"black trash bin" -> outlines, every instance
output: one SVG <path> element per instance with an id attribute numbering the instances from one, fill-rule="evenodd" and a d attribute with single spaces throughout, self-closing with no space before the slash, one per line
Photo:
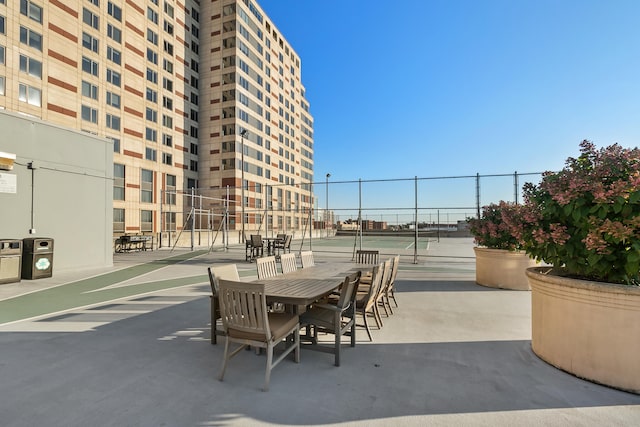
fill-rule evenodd
<path id="1" fill-rule="evenodd" d="M 6 239 L 0 239 L 0 284 L 20 282 L 21 278 L 22 240 Z"/>
<path id="2" fill-rule="evenodd" d="M 53 238 L 25 238 L 23 241 L 22 279 L 37 279 L 51 277 L 53 268 Z"/>

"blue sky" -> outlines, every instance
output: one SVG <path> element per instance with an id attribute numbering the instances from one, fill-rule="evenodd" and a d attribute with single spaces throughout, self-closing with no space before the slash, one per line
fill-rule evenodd
<path id="1" fill-rule="evenodd" d="M 394 2 L 354 0 L 260 0 L 260 4 L 302 58 L 302 78 L 315 122 L 315 180 L 322 180 L 328 171 L 336 179 L 425 177 L 491 173 L 534 172 L 561 168 L 567 156 L 577 155 L 579 141 L 590 138 L 599 147 L 617 142 L 625 146 L 637 146 L 640 129 L 640 1 L 484 0 L 409 0 Z"/>
<path id="2" fill-rule="evenodd" d="M 299 55 L 302 62 L 302 79 L 315 123 L 315 182 L 324 182 L 326 172 L 332 174 L 331 180 L 378 179 L 534 172 L 562 169 L 566 157 L 578 155 L 578 142 L 587 138 L 602 147 L 617 142 L 626 147 L 636 147 L 640 138 L 640 1 L 540 0 L 408 0 L 395 2 L 354 0 L 263 0 L 259 3 Z"/>

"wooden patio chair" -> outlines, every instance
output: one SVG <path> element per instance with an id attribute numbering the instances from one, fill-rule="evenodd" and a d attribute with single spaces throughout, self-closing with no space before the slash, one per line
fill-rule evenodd
<path id="1" fill-rule="evenodd" d="M 284 238 L 280 239 L 280 235 L 278 235 L 279 240 L 275 241 L 274 244 L 274 249 L 276 252 L 276 256 L 280 258 L 280 253 L 290 253 L 290 247 L 291 243 L 292 235 L 284 235 Z"/>
<path id="2" fill-rule="evenodd" d="M 357 250 L 355 259 L 356 263 L 361 264 L 367 264 L 374 265 L 379 263 L 379 250 Z M 362 276 L 360 281 L 361 287 L 364 286 L 370 285 L 371 281 L 371 274 L 366 274 Z"/>
<path id="3" fill-rule="evenodd" d="M 223 380 L 227 365 L 229 360 L 243 349 L 249 346 L 266 349 L 267 357 L 265 379 L 263 390 L 268 392 L 271 370 L 293 350 L 295 362 L 299 363 L 300 355 L 299 315 L 287 313 L 269 313 L 266 304 L 265 285 L 224 280 L 218 282 L 220 286 L 219 294 L 220 306 L 223 325 L 226 333 L 224 356 L 219 381 Z M 291 335 L 293 335 L 293 342 L 288 342 L 283 352 L 274 360 L 274 347 Z M 241 346 L 230 352 L 230 343 L 236 343 Z"/>
<path id="4" fill-rule="evenodd" d="M 249 240 L 247 241 L 246 254 L 245 259 L 250 262 L 258 258 L 263 256 L 264 252 L 264 246 L 263 241 L 261 235 L 251 235 Z"/>
<path id="5" fill-rule="evenodd" d="M 383 271 L 380 285 L 376 296 L 375 311 L 380 327 L 383 326 L 383 323 L 380 312 L 380 307 L 384 308 L 386 316 L 389 317 L 389 312 L 388 312 L 384 301 L 386 289 L 387 289 L 393 266 L 393 257 L 383 262 Z"/>
<path id="6" fill-rule="evenodd" d="M 313 252 L 311 251 L 302 251 L 300 254 L 302 268 L 305 268 L 310 267 L 315 265 L 314 261 Z"/>
<path id="7" fill-rule="evenodd" d="M 257 273 L 258 279 L 270 278 L 279 275 L 275 256 L 270 256 L 266 257 L 258 258 L 256 260 Z"/>
<path id="8" fill-rule="evenodd" d="M 295 271 L 297 270 L 297 264 L 296 257 L 294 253 L 288 253 L 280 256 L 280 260 L 281 268 L 283 274 Z"/>
<path id="9" fill-rule="evenodd" d="M 392 311 L 390 300 L 393 299 L 395 306 L 398 307 L 397 301 L 395 297 L 394 290 L 394 285 L 397 274 L 398 269 L 400 260 L 400 255 L 397 255 L 392 258 L 393 260 L 392 270 L 389 279 L 387 286 L 385 290 L 385 302 L 388 307 L 391 314 L 393 314 L 393 309 Z"/>
<path id="10" fill-rule="evenodd" d="M 356 296 L 361 273 L 357 272 L 351 275 L 346 276 L 340 290 L 340 295 L 336 304 L 315 304 L 300 316 L 300 322 L 301 326 L 311 326 L 313 344 L 310 348 L 317 350 L 330 352 L 334 353 L 334 362 L 335 366 L 340 366 L 340 358 L 341 336 L 349 332 L 351 339 L 350 347 L 354 347 L 356 343 L 355 321 L 356 313 Z M 333 348 L 318 345 L 317 340 L 317 336 L 318 332 L 327 332 L 335 335 L 334 345 Z"/>
<path id="11" fill-rule="evenodd" d="M 372 313 L 379 328 L 381 327 L 376 314 L 376 299 L 382 280 L 384 264 L 380 264 L 375 266 L 374 266 L 371 278 L 371 283 L 366 292 L 364 293 L 358 293 L 356 300 L 356 312 L 362 315 L 364 324 L 359 326 L 364 326 L 371 342 L 373 340 L 367 320 L 367 316 Z"/>
<path id="12" fill-rule="evenodd" d="M 223 328 L 218 329 L 218 319 L 221 319 L 219 301 L 218 295 L 219 291 L 219 280 L 222 279 L 239 281 L 239 276 L 237 268 L 235 264 L 229 264 L 225 265 L 213 266 L 207 268 L 212 292 L 210 299 L 211 333 L 211 344 L 217 344 L 217 335 L 224 335 L 224 331 Z"/>

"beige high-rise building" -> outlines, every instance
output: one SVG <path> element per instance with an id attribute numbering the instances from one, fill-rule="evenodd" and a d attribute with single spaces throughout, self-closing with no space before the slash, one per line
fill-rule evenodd
<path id="1" fill-rule="evenodd" d="M 0 107 L 114 140 L 114 234 L 176 232 L 186 227 L 222 229 L 223 224 L 249 235 L 255 230 L 285 232 L 310 227 L 313 199 L 309 183 L 313 182 L 313 122 L 301 77 L 301 59 L 255 1 L 243 0 L 0 0 Z M 0 134 L 0 152 L 3 138 L 12 137 Z"/>

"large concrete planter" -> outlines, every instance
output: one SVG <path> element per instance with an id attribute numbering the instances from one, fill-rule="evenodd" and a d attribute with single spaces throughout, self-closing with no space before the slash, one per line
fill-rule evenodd
<path id="1" fill-rule="evenodd" d="M 474 247 L 476 258 L 476 283 L 488 287 L 517 290 L 530 290 L 525 272 L 527 268 L 537 265 L 535 260 L 530 259 L 525 252 L 515 251 L 510 251 L 499 249 L 493 249 L 478 247 Z"/>
<path id="2" fill-rule="evenodd" d="M 640 394 L 640 288 L 573 279 L 549 274 L 550 267 L 529 268 L 526 273 L 532 290 L 532 350 L 542 359 L 556 367 L 579 377 L 598 383 Z"/>

